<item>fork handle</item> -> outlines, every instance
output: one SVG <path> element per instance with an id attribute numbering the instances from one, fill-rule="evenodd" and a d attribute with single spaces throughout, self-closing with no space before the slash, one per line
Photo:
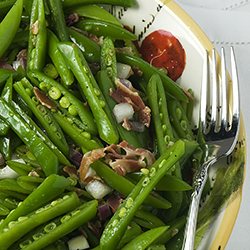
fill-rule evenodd
<path id="1" fill-rule="evenodd" d="M 196 171 L 195 176 L 194 186 L 194 190 L 191 196 L 191 202 L 188 213 L 186 225 L 185 229 L 183 242 L 182 246 L 182 250 L 193 250 L 194 248 L 194 244 L 196 228 L 197 219 L 199 207 L 200 200 L 202 192 L 208 177 L 208 169 L 211 164 L 212 164 L 212 160 L 208 162 L 204 163 L 200 169 Z"/>

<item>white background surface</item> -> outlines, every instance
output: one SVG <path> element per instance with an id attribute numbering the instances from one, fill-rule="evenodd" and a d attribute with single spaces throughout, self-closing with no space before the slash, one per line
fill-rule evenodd
<path id="1" fill-rule="evenodd" d="M 229 52 L 229 48 L 232 44 L 235 50 L 238 69 L 238 74 L 240 83 L 241 105 L 247 137 L 247 141 L 250 134 L 250 27 L 250 0 L 175 0 L 196 22 L 203 30 L 217 49 L 219 51 L 222 46 Z M 250 249 L 250 176 L 250 172 L 247 167 L 245 180 L 243 188 L 243 195 L 240 210 L 231 236 L 225 249 L 226 250 L 246 250 Z M 247 143 L 247 158 L 250 158 L 250 148 Z M 249 159 L 247 159 L 247 166 L 249 165 Z"/>

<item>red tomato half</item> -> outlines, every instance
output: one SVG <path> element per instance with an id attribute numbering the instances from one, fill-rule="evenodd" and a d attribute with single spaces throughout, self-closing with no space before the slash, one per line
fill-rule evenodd
<path id="1" fill-rule="evenodd" d="M 172 80 L 176 81 L 181 75 L 185 67 L 186 62 L 186 58 L 185 51 L 182 46 L 179 40 L 171 33 L 167 31 L 163 30 L 156 30 L 147 36 L 142 42 L 140 50 L 143 59 L 152 65 L 158 68 L 164 67 L 168 71 L 168 75 Z"/>

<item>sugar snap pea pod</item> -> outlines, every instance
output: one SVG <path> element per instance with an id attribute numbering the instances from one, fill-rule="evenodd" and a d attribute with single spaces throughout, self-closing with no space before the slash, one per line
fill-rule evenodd
<path id="1" fill-rule="evenodd" d="M 172 127 L 169 120 L 169 117 L 167 109 L 167 104 L 166 97 L 163 85 L 160 76 L 157 74 L 153 74 L 148 83 L 147 91 L 153 120 L 154 121 L 155 131 L 157 138 L 158 145 L 160 153 L 161 154 L 166 151 L 167 147 L 172 143 L 174 142 L 174 139 L 172 131 Z"/>
<path id="2" fill-rule="evenodd" d="M 1 22 L 0 25 L 0 58 L 8 48 L 10 45 L 17 31 L 20 24 L 22 14 L 23 4 L 23 0 L 17 0 L 15 4 L 13 5 L 4 18 Z"/>
<path id="3" fill-rule="evenodd" d="M 47 94 L 53 99 L 59 99 L 59 105 L 62 97 L 64 101 L 65 100 L 67 99 L 70 105 L 63 105 L 63 107 L 69 111 L 72 115 L 79 115 L 80 118 L 85 126 L 85 130 L 92 134 L 96 135 L 97 134 L 97 130 L 95 122 L 93 118 L 93 116 L 88 108 L 78 99 L 72 94 L 64 87 L 56 81 L 47 76 L 41 72 L 39 71 L 30 71 L 28 74 L 34 84 Z"/>
<path id="4" fill-rule="evenodd" d="M 145 249 L 147 250 L 166 250 L 166 247 L 162 244 L 154 244 L 150 245 L 150 246 Z"/>
<path id="5" fill-rule="evenodd" d="M 186 221 L 186 216 L 182 216 L 169 223 L 170 227 L 153 243 L 158 244 L 165 244 L 175 235 L 176 235 L 181 228 L 185 225 Z"/>
<path id="6" fill-rule="evenodd" d="M 10 0 L 8 1 L 1 1 L 0 4 L 0 14 L 1 20 L 11 8 L 16 1 L 17 0 Z"/>
<path id="7" fill-rule="evenodd" d="M 125 232 L 122 238 L 117 247 L 117 249 L 120 249 L 121 248 L 126 244 L 132 240 L 136 237 L 140 235 L 142 231 L 141 227 L 133 221 L 132 220 L 129 226 Z"/>
<path id="8" fill-rule="evenodd" d="M 105 228 L 100 240 L 101 249 L 104 250 L 108 249 L 110 250 L 115 249 L 126 229 L 126 228 L 134 216 L 136 212 L 145 199 L 159 181 L 171 168 L 181 157 L 185 157 L 185 142 L 179 140 L 165 152 L 165 154 L 160 156 L 141 180 L 137 184 L 110 220 Z"/>
<path id="9" fill-rule="evenodd" d="M 166 174 L 158 183 L 155 187 L 155 190 L 162 191 L 186 191 L 192 189 L 192 188 L 189 184 L 184 181 L 180 179 L 175 176 L 168 174 Z M 132 173 L 127 173 L 126 176 L 127 177 L 131 180 L 138 182 L 143 175 L 143 173 L 141 172 L 130 172 Z"/>
<path id="10" fill-rule="evenodd" d="M 117 68 L 116 64 L 117 64 L 116 58 L 116 54 L 114 44 L 111 38 L 107 36 L 107 37 L 104 38 L 103 43 L 101 50 L 101 70 L 106 70 L 108 74 L 108 75 L 112 80 L 114 83 L 117 76 Z"/>
<path id="11" fill-rule="evenodd" d="M 70 180 L 58 175 L 53 174 L 49 176 L 48 176 L 40 186 L 35 190 L 31 193 L 27 197 L 21 204 L 6 217 L 5 220 L 0 223 L 0 231 L 12 221 L 16 220 L 20 217 L 24 216 L 29 213 L 37 209 L 42 206 L 48 202 L 49 202 L 64 192 L 65 188 L 69 186 L 72 182 Z"/>
<path id="12" fill-rule="evenodd" d="M 47 0 L 48 6 L 50 10 L 50 15 L 52 23 L 52 26 L 60 41 L 69 41 L 69 36 L 68 31 L 66 28 L 66 24 L 61 0 Z"/>
<path id="13" fill-rule="evenodd" d="M 147 231 L 143 233 L 131 241 L 126 245 L 122 248 L 122 250 L 139 249 L 143 250 L 145 249 L 151 244 L 162 234 L 168 229 L 168 226 L 161 226 Z"/>
<path id="14" fill-rule="evenodd" d="M 37 136 L 41 138 L 44 142 L 51 150 L 57 157 L 60 163 L 61 163 L 68 166 L 72 166 L 72 165 L 66 157 L 51 141 L 38 126 L 20 107 L 13 101 L 11 104 L 14 108 L 15 110 L 32 130 L 34 131 Z M 42 174 L 40 173 L 39 173 L 40 175 Z"/>
<path id="15" fill-rule="evenodd" d="M 22 80 L 15 83 L 14 87 L 16 91 L 28 105 L 29 106 L 33 113 L 46 131 L 48 135 L 48 136 L 55 145 L 67 156 L 68 156 L 69 152 L 69 148 L 61 128 L 50 112 L 50 110 L 45 106 L 41 104 L 37 98 L 34 93 L 34 89 L 30 82 L 25 78 L 22 79 Z"/>
<path id="16" fill-rule="evenodd" d="M 108 166 L 104 163 L 100 161 L 96 161 L 91 164 L 91 166 L 96 172 L 107 184 L 120 193 L 126 196 L 128 196 L 135 186 L 134 184 L 122 176 L 121 176 L 114 171 Z M 171 203 L 164 199 L 159 195 L 157 194 L 153 194 L 155 195 L 150 195 L 145 199 L 144 203 L 146 204 L 157 208 L 168 209 L 171 207 Z"/>
<path id="17" fill-rule="evenodd" d="M 194 99 L 192 98 L 190 98 L 188 104 L 187 103 L 186 115 L 189 122 L 190 123 L 191 123 L 193 115 L 193 111 Z M 189 92 L 192 97 L 194 93 L 192 89 L 188 89 L 188 94 Z"/>
<path id="18" fill-rule="evenodd" d="M 107 22 L 98 20 L 90 19 L 84 18 L 86 19 L 81 20 L 75 24 L 76 27 L 82 30 L 86 31 L 90 34 L 94 34 L 98 37 L 105 36 L 109 36 L 113 39 L 123 40 L 127 39 L 131 40 L 135 40 L 138 38 L 134 34 L 124 28 L 114 24 Z"/>
<path id="19" fill-rule="evenodd" d="M 20 186 L 15 179 L 5 179 L 0 181 L 0 190 L 5 191 L 5 190 L 9 191 L 13 191 L 25 194 L 29 194 L 32 192 L 30 191 L 25 189 Z"/>
<path id="20" fill-rule="evenodd" d="M 179 101 L 175 100 L 173 100 L 168 102 L 168 111 L 171 118 L 171 122 L 173 126 L 178 134 L 179 138 L 181 138 L 189 140 L 193 140 L 193 133 L 190 126 L 189 122 L 187 118 L 184 110 Z"/>
<path id="21" fill-rule="evenodd" d="M 34 249 L 38 250 L 42 249 L 51 243 L 55 241 L 69 233 L 78 228 L 92 219 L 96 215 L 98 203 L 97 200 L 93 200 L 79 206 L 76 209 L 57 219 L 52 221 L 38 230 L 28 239 L 20 244 L 24 250 L 34 250 Z"/>
<path id="22" fill-rule="evenodd" d="M 119 138 L 116 128 L 112 123 L 109 117 L 111 114 L 107 107 L 105 107 L 105 102 L 100 90 L 92 74 L 82 53 L 79 48 L 75 44 L 71 43 L 59 43 L 58 47 L 64 56 L 66 61 L 71 69 L 77 80 L 80 88 L 83 93 L 84 94 L 91 109 L 96 122 L 97 127 L 99 135 L 101 139 L 109 144 L 113 143 L 116 144 Z"/>
<path id="23" fill-rule="evenodd" d="M 131 7 L 135 4 L 135 0 L 64 0 L 62 1 L 63 5 L 63 8 L 66 8 L 74 6 L 78 6 L 88 4 L 108 4 L 122 6 L 127 7 Z"/>
<path id="24" fill-rule="evenodd" d="M 10 211 L 7 207 L 0 203 L 0 216 L 6 216 Z"/>
<path id="25" fill-rule="evenodd" d="M 58 72 L 61 78 L 63 83 L 67 86 L 67 85 L 71 85 L 74 81 L 74 77 L 72 73 L 68 67 L 63 57 L 57 47 L 57 44 L 59 41 L 58 37 L 54 34 L 51 30 L 47 29 L 48 49 L 47 51 L 49 56 L 50 57 Z"/>
<path id="26" fill-rule="evenodd" d="M 17 178 L 17 182 L 19 186 L 27 190 L 34 191 L 44 180 L 44 178 L 37 177 L 33 176 L 21 176 Z"/>
<path id="27" fill-rule="evenodd" d="M 32 69 L 42 70 L 43 69 L 45 64 L 46 48 L 47 40 L 46 21 L 45 17 L 44 4 L 43 0 L 33 0 L 30 18 L 30 26 L 29 39 L 27 55 L 27 70 Z"/>
<path id="28" fill-rule="evenodd" d="M 123 27 L 123 25 L 119 22 L 117 18 L 116 18 L 111 14 L 103 8 L 96 4 L 86 4 L 86 5 L 65 9 L 65 13 L 69 14 L 73 13 L 77 13 L 80 17 L 82 17 L 99 20 L 112 23 L 121 27 Z"/>
<path id="29" fill-rule="evenodd" d="M 100 45 L 95 42 L 82 34 L 76 30 L 72 28 L 68 28 L 69 35 L 71 40 L 80 48 L 83 53 L 83 54 L 87 61 L 91 63 L 100 61 L 100 52 L 101 48 Z"/>
<path id="30" fill-rule="evenodd" d="M 116 53 L 117 61 L 119 62 L 131 65 L 132 66 L 139 67 L 139 68 L 143 73 L 143 77 L 146 81 L 150 81 L 149 80 L 154 73 L 159 74 L 163 83 L 165 91 L 176 98 L 185 102 L 188 102 L 188 98 L 184 92 L 179 85 L 178 85 L 172 80 L 167 76 L 156 68 L 151 65 L 142 59 L 138 57 L 119 52 Z"/>
<path id="31" fill-rule="evenodd" d="M 9 69 L 0 69 L 0 87 L 4 85 L 5 84 L 7 79 L 8 79 L 12 74 L 13 78 L 17 77 L 18 73 L 16 71 Z"/>
<path id="32" fill-rule="evenodd" d="M 64 115 L 60 112 L 53 112 L 52 114 L 55 119 L 58 123 L 62 129 L 66 133 L 71 137 L 78 146 L 82 149 L 83 153 L 85 153 L 88 151 L 90 151 L 102 147 L 95 140 L 91 138 L 91 134 L 87 133 L 89 132 L 84 131 L 76 125 L 73 121 L 66 116 Z"/>
<path id="33" fill-rule="evenodd" d="M 12 92 L 13 76 L 11 75 L 8 79 L 1 93 L 1 97 L 7 102 L 10 103 L 10 102 L 12 98 Z M 2 120 L 0 120 L 0 136 L 6 135 L 10 128 L 11 127 Z"/>
<path id="34" fill-rule="evenodd" d="M 144 228 L 150 229 L 158 227 L 165 226 L 165 223 L 158 218 L 158 217 L 154 215 L 150 212 L 143 209 L 139 209 L 136 213 L 134 218 L 133 219 L 136 223 Z"/>
<path id="35" fill-rule="evenodd" d="M 105 98 L 106 105 L 108 105 L 111 111 L 112 111 L 117 103 L 114 99 L 110 97 L 110 88 L 114 88 L 114 84 L 109 77 L 107 73 L 107 71 L 103 70 L 99 71 L 98 72 L 96 78 L 100 88 Z M 135 132 L 136 131 L 129 131 L 124 128 L 121 124 L 117 124 L 117 129 L 121 139 L 127 141 L 129 145 L 133 145 L 136 148 L 142 148 L 142 145 L 137 136 Z"/>
<path id="36" fill-rule="evenodd" d="M 20 217 L 16 221 L 11 221 L 3 230 L 0 235 L 0 249 L 5 250 L 9 247 L 17 240 L 27 233 L 32 229 L 46 222 L 71 210 L 80 205 L 80 201 L 78 197 L 74 191 L 63 196 L 62 198 L 58 198 L 45 206 L 42 207 L 35 211 L 25 215 L 26 216 Z M 15 237 L 12 236 L 15 235 Z"/>

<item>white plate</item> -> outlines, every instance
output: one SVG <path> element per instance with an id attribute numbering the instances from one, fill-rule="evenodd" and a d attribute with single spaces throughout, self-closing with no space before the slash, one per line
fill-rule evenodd
<path id="1" fill-rule="evenodd" d="M 177 83 L 187 89 L 191 87 L 194 91 L 195 103 L 194 109 L 193 126 L 197 125 L 200 89 L 202 72 L 203 55 L 205 49 L 211 52 L 213 45 L 204 33 L 186 12 L 182 9 L 172 0 L 163 1 L 153 0 L 136 0 L 137 4 L 131 8 L 115 7 L 110 11 L 123 23 L 130 27 L 138 37 L 139 43 L 149 34 L 153 31 L 159 29 L 164 29 L 169 31 L 179 39 L 185 49 L 186 55 L 186 67 L 182 76 L 178 79 Z M 228 180 L 219 180 L 223 183 L 230 180 L 229 184 L 224 186 L 220 184 L 219 192 L 215 193 L 217 183 L 202 206 L 202 211 L 200 214 L 210 213 L 211 215 L 202 226 L 198 230 L 196 236 L 196 249 L 199 250 L 203 249 L 220 250 L 224 249 L 230 236 L 232 230 L 237 216 L 241 200 L 242 188 L 245 172 L 246 153 L 245 140 L 245 131 L 243 122 L 242 120 L 239 139 L 234 153 L 229 157 L 218 162 L 214 168 L 210 172 L 210 178 L 212 185 L 218 181 L 215 173 L 218 167 L 223 171 L 221 167 L 226 167 L 227 172 L 223 172 L 222 177 Z M 215 208 L 215 214 L 212 214 L 213 208 L 213 204 L 217 204 L 215 207 L 219 207 L 218 212 Z M 234 188 L 230 191 L 227 187 Z M 218 205 L 218 201 L 222 202 Z"/>

